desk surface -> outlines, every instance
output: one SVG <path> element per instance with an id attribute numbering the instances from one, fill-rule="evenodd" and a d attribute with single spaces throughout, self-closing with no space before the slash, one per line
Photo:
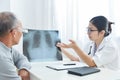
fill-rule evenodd
<path id="1" fill-rule="evenodd" d="M 68 75 L 67 70 L 65 70 L 57 71 L 46 67 L 47 65 L 51 65 L 54 64 L 52 65 L 57 64 L 63 64 L 63 62 L 33 62 L 35 63 L 30 63 L 32 64 L 32 68 L 30 72 L 31 74 L 31 80 L 120 80 L 120 72 L 114 71 L 107 69 L 100 68 L 101 70 L 100 72 L 84 76 L 80 76 L 69 74 Z M 82 65 L 84 64 L 78 63 L 81 65 Z"/>

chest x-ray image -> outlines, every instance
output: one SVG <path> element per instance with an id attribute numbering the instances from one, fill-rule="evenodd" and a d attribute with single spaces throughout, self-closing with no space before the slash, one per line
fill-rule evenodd
<path id="1" fill-rule="evenodd" d="M 29 28 L 28 33 L 24 33 L 23 36 L 23 53 L 26 57 L 27 55 L 27 57 L 30 62 L 39 61 L 51 61 L 62 60 L 62 56 L 60 48 L 56 47 L 56 45 L 59 41 L 60 42 L 59 36 L 59 32 L 56 30 L 36 30 L 30 29 Z"/>

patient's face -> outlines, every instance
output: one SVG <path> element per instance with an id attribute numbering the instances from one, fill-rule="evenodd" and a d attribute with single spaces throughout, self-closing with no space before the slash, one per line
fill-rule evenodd
<path id="1" fill-rule="evenodd" d="M 18 44 L 22 35 L 22 23 L 19 21 L 16 26 L 17 27 L 12 30 L 14 34 L 13 35 L 13 45 Z"/>

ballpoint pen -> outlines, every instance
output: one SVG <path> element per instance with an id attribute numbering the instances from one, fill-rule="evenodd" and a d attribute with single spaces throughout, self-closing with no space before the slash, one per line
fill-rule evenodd
<path id="1" fill-rule="evenodd" d="M 62 65 L 65 65 L 63 66 L 75 65 L 77 64 L 74 63 L 67 63 Z"/>

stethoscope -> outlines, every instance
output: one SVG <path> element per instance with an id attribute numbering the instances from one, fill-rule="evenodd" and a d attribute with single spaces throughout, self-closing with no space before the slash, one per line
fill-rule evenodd
<path id="1" fill-rule="evenodd" d="M 92 46 L 91 45 L 89 51 L 88 55 L 92 54 L 91 53 Z"/>

